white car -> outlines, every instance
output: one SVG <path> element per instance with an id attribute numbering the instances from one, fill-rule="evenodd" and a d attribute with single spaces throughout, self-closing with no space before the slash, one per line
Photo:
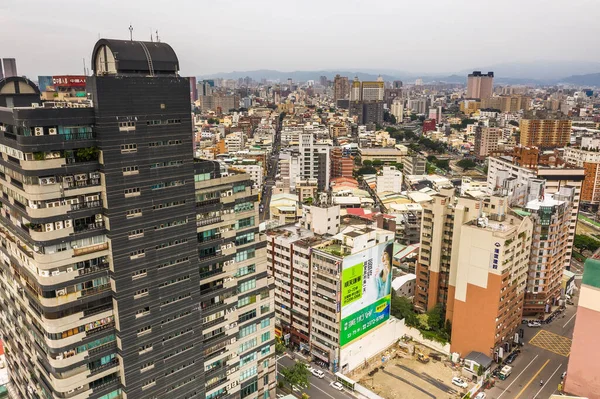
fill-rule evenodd
<path id="1" fill-rule="evenodd" d="M 462 379 L 457 377 L 453 377 L 452 380 L 452 384 L 453 384 L 462 388 L 466 388 L 468 387 L 468 383 Z"/>
<path id="2" fill-rule="evenodd" d="M 541 327 L 541 323 L 535 321 L 531 321 L 527 323 L 527 326 L 531 328 L 537 328 Z"/>
<path id="3" fill-rule="evenodd" d="M 486 394 L 483 392 L 478 393 L 475 397 L 475 399 L 484 399 L 486 398 Z"/>
<path id="4" fill-rule="evenodd" d="M 311 372 L 313 375 L 321 379 L 324 378 L 325 374 L 323 371 L 316 369 L 312 369 Z"/>
<path id="5" fill-rule="evenodd" d="M 344 390 L 343 389 L 343 385 L 340 382 L 336 381 L 330 383 L 330 386 L 340 391 Z"/>

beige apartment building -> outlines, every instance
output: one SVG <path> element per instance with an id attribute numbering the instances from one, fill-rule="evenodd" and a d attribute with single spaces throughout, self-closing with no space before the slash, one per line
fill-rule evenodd
<path id="1" fill-rule="evenodd" d="M 520 144 L 523 146 L 534 146 L 545 149 L 554 148 L 558 148 L 566 146 L 570 141 L 572 121 L 569 119 L 521 119 L 520 124 Z"/>
<path id="2" fill-rule="evenodd" d="M 500 193 L 508 196 L 509 205 L 513 207 L 524 207 L 528 201 L 527 193 L 532 180 L 544 180 L 544 193 L 549 194 L 558 193 L 562 187 L 574 187 L 574 192 L 568 225 L 566 254 L 564 260 L 564 268 L 569 269 L 577 221 L 577 217 L 585 173 L 583 168 L 566 166 L 562 167 L 552 167 L 540 165 L 532 166 L 519 166 L 524 164 L 524 160 L 512 156 L 488 157 L 488 167 L 487 184 L 489 193 Z"/>
<path id="3" fill-rule="evenodd" d="M 486 158 L 491 153 L 498 150 L 499 146 L 499 141 L 502 136 L 502 129 L 495 127 L 477 126 L 475 130 L 475 139 L 474 154 L 477 158 L 482 159 Z"/>
<path id="4" fill-rule="evenodd" d="M 529 316 L 539 315 L 549 312 L 553 307 L 558 306 L 561 293 L 561 284 L 565 262 L 570 262 L 569 244 L 569 236 L 563 232 L 569 223 L 575 191 L 574 187 L 564 187 L 554 194 L 543 194 L 528 202 L 520 213 L 528 216 L 532 219 L 534 226 L 531 255 L 529 261 L 529 275 L 523 311 L 524 315 Z"/>
<path id="5" fill-rule="evenodd" d="M 467 88 L 466 97 L 470 99 L 480 99 L 484 98 L 491 97 L 493 93 L 493 84 L 494 72 L 488 72 L 487 74 L 483 74 L 479 71 L 475 71 L 467 76 Z"/>

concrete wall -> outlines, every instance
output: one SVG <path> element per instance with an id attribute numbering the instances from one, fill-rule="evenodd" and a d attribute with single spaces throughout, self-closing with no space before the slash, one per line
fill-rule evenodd
<path id="1" fill-rule="evenodd" d="M 450 344 L 442 345 L 437 342 L 428 340 L 423 338 L 418 330 L 405 325 L 404 319 L 400 320 L 390 316 L 390 319 L 380 327 L 368 334 L 341 349 L 340 354 L 340 369 L 343 374 L 347 374 L 358 367 L 362 366 L 367 361 L 383 352 L 396 343 L 401 338 L 405 335 L 409 336 L 415 341 L 431 349 L 449 356 L 450 354 Z"/>

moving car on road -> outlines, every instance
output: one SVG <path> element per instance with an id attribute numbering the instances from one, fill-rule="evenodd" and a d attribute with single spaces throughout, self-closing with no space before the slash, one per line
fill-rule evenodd
<path id="1" fill-rule="evenodd" d="M 336 381 L 330 383 L 330 386 L 340 391 L 344 390 L 343 389 L 343 385 L 340 382 Z"/>
<path id="2" fill-rule="evenodd" d="M 453 384 L 462 388 L 466 388 L 468 387 L 468 383 L 462 379 L 457 377 L 453 377 L 452 380 L 452 384 Z"/>
<path id="3" fill-rule="evenodd" d="M 323 371 L 316 369 L 314 369 L 314 368 L 310 370 L 313 375 L 321 379 L 324 378 L 325 374 Z"/>

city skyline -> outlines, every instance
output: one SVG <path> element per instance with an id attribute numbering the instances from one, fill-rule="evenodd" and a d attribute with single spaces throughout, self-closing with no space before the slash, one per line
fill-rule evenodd
<path id="1" fill-rule="evenodd" d="M 61 0 L 54 9 L 61 10 L 61 29 L 57 29 L 54 17 L 36 0 L 25 3 L 10 0 L 0 6 L 0 22 L 14 39 L 3 43 L 3 57 L 17 58 L 22 75 L 31 76 L 83 72 L 82 57 L 89 66 L 90 54 L 86 44 L 102 37 L 129 38 L 129 24 L 134 26 L 133 39 L 147 41 L 159 31 L 160 39 L 169 42 L 181 56 L 182 75 L 214 74 L 234 70 L 252 70 L 266 68 L 285 70 L 335 69 L 349 64 L 354 69 L 371 69 L 408 71 L 424 74 L 447 74 L 487 67 L 506 62 L 525 63 L 544 61 L 587 61 L 593 69 L 573 72 L 565 75 L 598 72 L 593 63 L 600 62 L 600 56 L 595 58 L 587 51 L 598 31 L 593 22 L 593 13 L 586 12 L 587 2 L 578 1 L 559 12 L 550 4 L 544 3 L 544 12 L 537 8 L 539 2 L 517 3 L 511 0 L 501 10 L 484 5 L 471 9 L 467 3 L 448 5 L 438 1 L 426 11 L 414 5 L 384 2 L 378 7 L 357 3 L 350 6 L 336 1 L 324 3 L 308 2 L 299 7 L 293 4 L 283 8 L 270 0 L 261 0 L 251 4 L 230 2 L 186 4 L 178 1 L 163 8 L 159 3 L 130 1 L 126 5 L 111 0 L 101 9 L 81 6 L 69 0 Z M 500 29 L 507 20 L 521 27 L 493 37 L 481 34 L 475 46 L 473 40 L 474 32 L 482 32 L 497 23 Z M 531 14 L 542 12 L 544 24 L 532 23 Z M 552 35 L 541 35 L 539 31 L 546 26 L 553 26 Z M 427 18 L 432 29 L 426 29 L 421 18 L 411 18 L 419 15 Z M 451 35 L 439 28 L 445 23 L 452 25 Z M 537 37 L 536 46 L 531 46 L 527 37 Z M 573 41 L 569 38 L 576 30 L 579 40 Z M 510 3 L 519 7 L 520 13 L 514 13 Z M 298 57 L 304 51 L 311 53 L 311 57 Z M 385 52 L 387 56 L 374 60 L 374 56 Z M 56 52 L 69 55 L 61 58 L 52 55 Z M 185 12 L 176 12 L 178 3 Z M 368 48 L 368 53 L 362 52 L 360 48 Z"/>

